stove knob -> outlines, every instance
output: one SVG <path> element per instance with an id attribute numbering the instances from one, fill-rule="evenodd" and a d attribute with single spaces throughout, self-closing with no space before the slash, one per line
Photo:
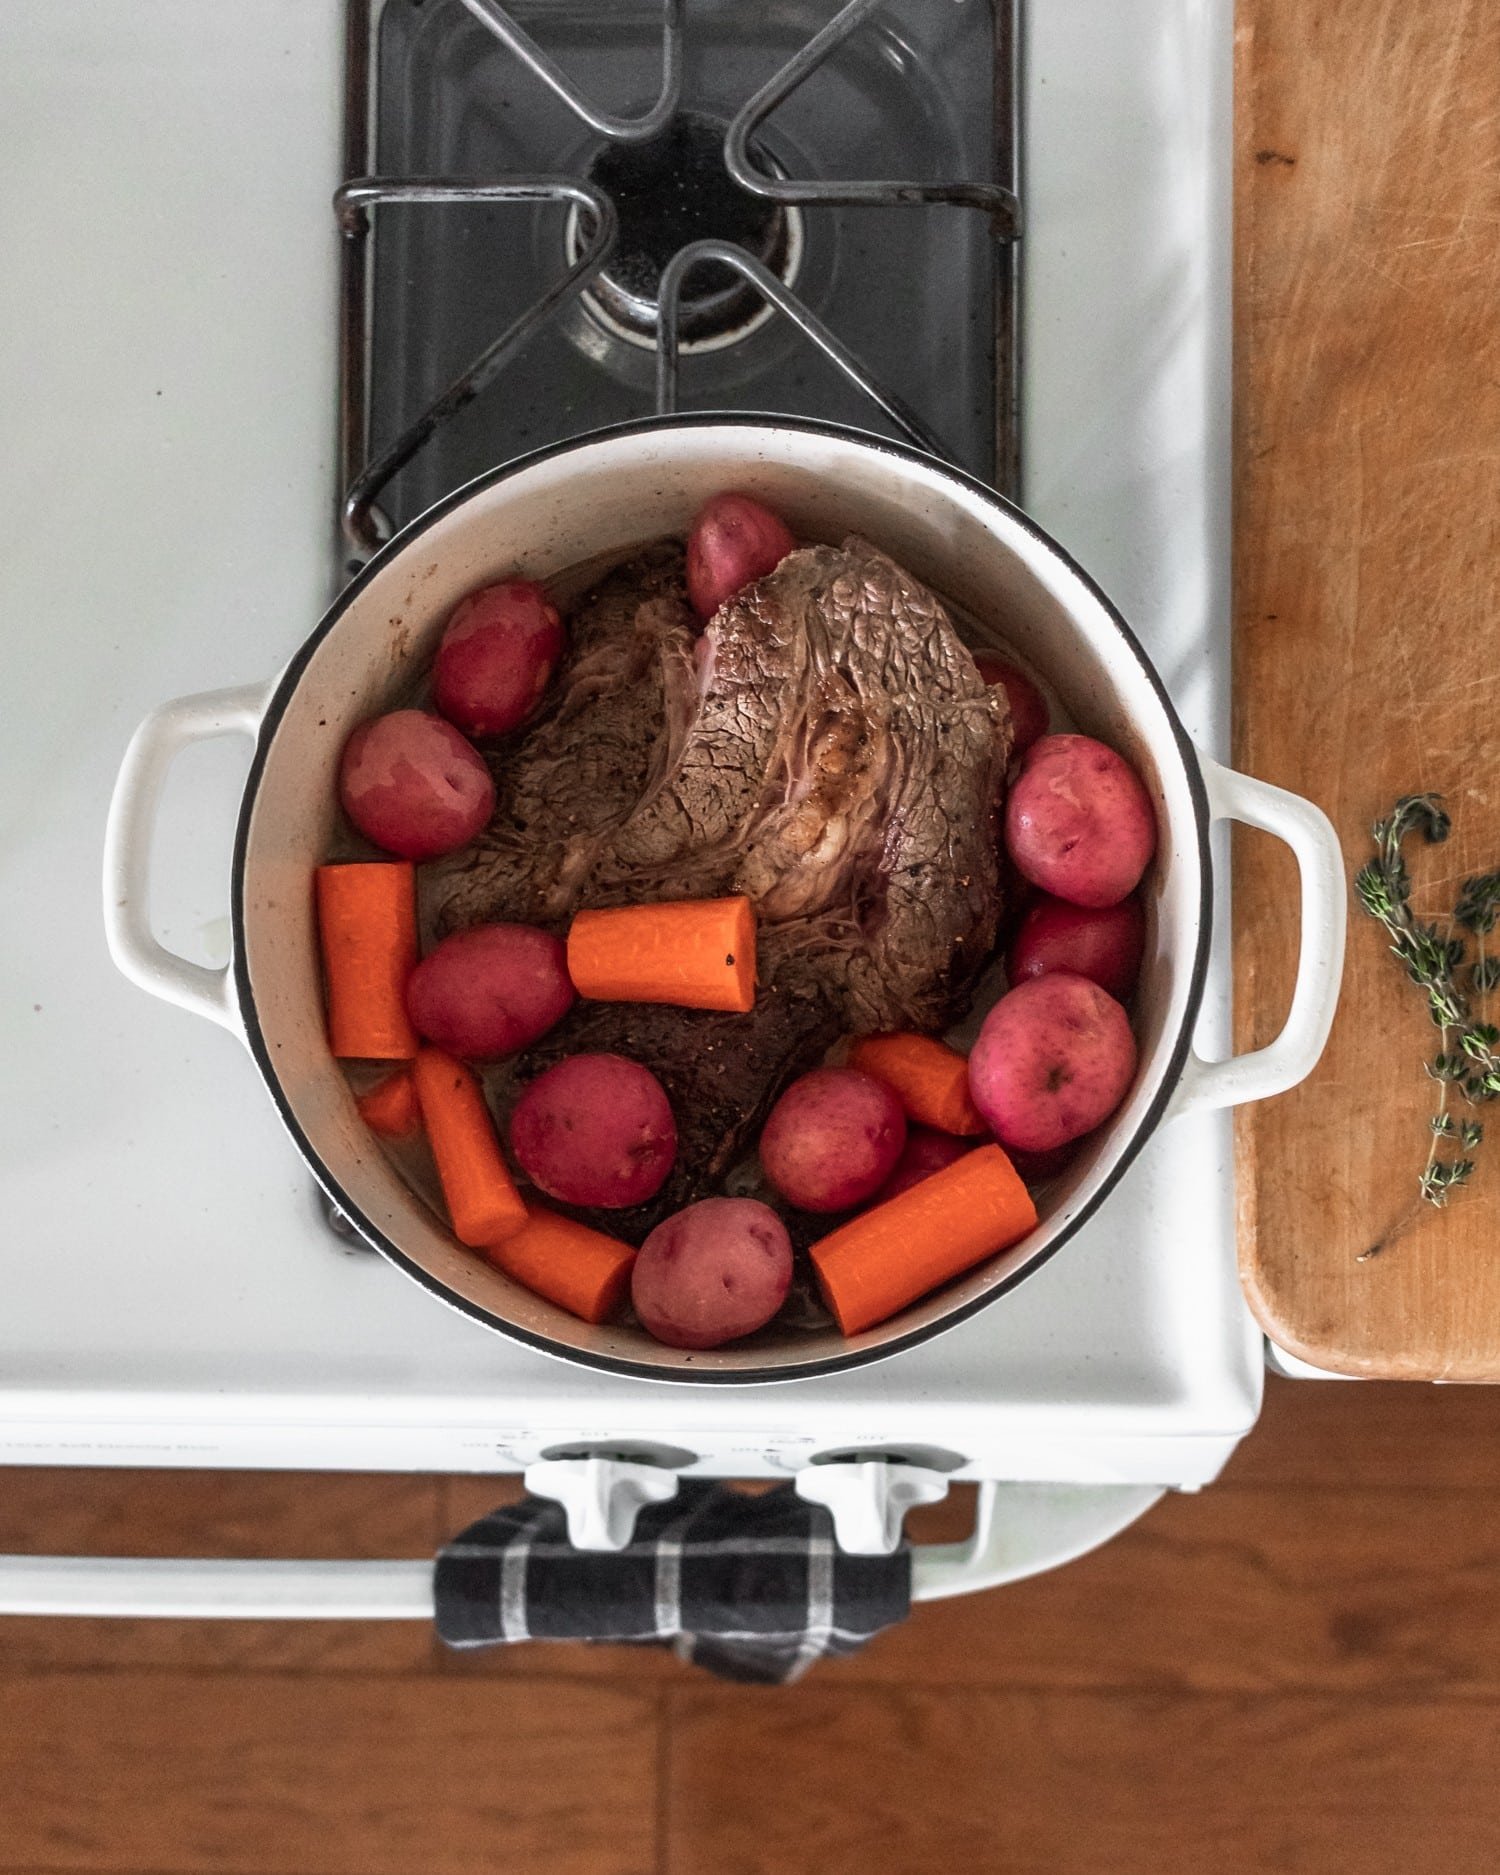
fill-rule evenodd
<path id="1" fill-rule="evenodd" d="M 595 1456 L 539 1460 L 528 1467 L 524 1475 L 528 1491 L 561 1503 L 565 1509 L 569 1542 L 578 1550 L 619 1551 L 630 1544 L 638 1512 L 647 1504 L 666 1502 L 677 1493 L 677 1474 L 662 1467 Z"/>
<path id="2" fill-rule="evenodd" d="M 807 1466 L 797 1474 L 796 1491 L 804 1500 L 825 1505 L 832 1514 L 837 1542 L 846 1553 L 867 1555 L 892 1554 L 900 1543 L 905 1513 L 914 1505 L 939 1501 L 946 1495 L 949 1483 L 945 1474 L 925 1467 L 882 1459 L 840 1460 Z"/>

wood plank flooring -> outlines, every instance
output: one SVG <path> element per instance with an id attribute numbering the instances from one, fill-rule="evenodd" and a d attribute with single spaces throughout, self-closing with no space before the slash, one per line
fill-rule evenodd
<path id="1" fill-rule="evenodd" d="M 818 1669 L 796 1689 L 724 1687 L 652 1651 L 535 1646 L 450 1657 L 420 1625 L 0 1621 L 0 1875 L 419 1875 L 480 1868 L 565 1875 L 955 1875 L 1157 1875 L 1157 1871 L 1311 1875 L 1494 1875 L 1500 1843 L 1500 1390 L 1270 1382 L 1265 1418 L 1215 1487 L 1169 1500 L 1106 1549 L 1054 1574 L 985 1596 L 926 1607 L 855 1660 Z M 0 1473 L 0 1549 L 97 1553 L 420 1555 L 502 1492 L 474 1479 L 18 1471 Z M 928 1538 L 955 1534 L 963 1501 L 925 1513 Z"/>

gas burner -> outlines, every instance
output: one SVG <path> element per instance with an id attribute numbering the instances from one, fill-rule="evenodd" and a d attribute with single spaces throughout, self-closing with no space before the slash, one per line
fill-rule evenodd
<path id="1" fill-rule="evenodd" d="M 662 134 L 652 140 L 602 144 L 587 166 L 587 180 L 612 200 L 620 222 L 615 250 L 580 298 L 592 317 L 613 335 L 648 351 L 657 348 L 660 289 L 664 272 L 677 251 L 700 239 L 721 239 L 743 249 L 789 287 L 797 280 L 805 244 L 802 211 L 750 193 L 728 172 L 724 153 L 729 121 L 697 111 L 683 111 Z M 683 352 L 700 352 L 738 343 L 771 319 L 774 310 L 747 280 L 719 262 L 697 267 L 678 299 L 679 330 Z M 588 212 L 575 207 L 569 214 L 565 246 L 568 266 L 576 265 L 583 253 Z M 766 172 L 784 181 L 786 169 L 759 145 L 755 154 Z"/>
<path id="2" fill-rule="evenodd" d="M 597 7 L 494 0 L 349 0 L 345 183 L 335 196 L 343 242 L 341 451 L 344 533 L 361 557 L 451 488 L 512 455 L 649 411 L 674 412 L 686 378 L 697 402 L 725 409 L 785 411 L 894 432 L 1017 493 L 1017 0 L 844 0 L 789 0 L 772 10 L 724 0 L 689 0 L 598 0 Z M 656 99 L 646 111 L 614 116 L 597 103 L 608 92 Z M 835 368 L 809 373 L 797 334 Z M 475 403 L 503 371 L 508 395 Z M 908 180 L 863 180 L 888 168 Z"/>

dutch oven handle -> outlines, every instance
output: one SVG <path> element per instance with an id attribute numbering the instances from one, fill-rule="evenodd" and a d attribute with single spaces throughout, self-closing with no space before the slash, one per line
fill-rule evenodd
<path id="1" fill-rule="evenodd" d="M 123 975 L 149 993 L 243 1035 L 229 967 L 211 968 L 183 958 L 160 943 L 151 924 L 149 886 L 152 837 L 163 787 L 175 758 L 192 743 L 227 735 L 257 736 L 271 687 L 261 683 L 179 698 L 159 706 L 137 729 L 126 751 L 111 799 L 104 850 L 104 923 L 110 954 Z"/>
<path id="2" fill-rule="evenodd" d="M 1347 895 L 1343 857 L 1336 832 L 1323 810 L 1300 796 L 1222 765 L 1198 752 L 1213 821 L 1235 820 L 1273 834 L 1291 847 L 1298 864 L 1301 894 L 1299 959 L 1291 1006 L 1280 1034 L 1264 1048 L 1212 1063 L 1190 1053 L 1170 1109 L 1171 1116 L 1239 1105 L 1282 1093 L 1304 1080 L 1318 1062 L 1330 1032 L 1341 984 L 1347 915 Z"/>

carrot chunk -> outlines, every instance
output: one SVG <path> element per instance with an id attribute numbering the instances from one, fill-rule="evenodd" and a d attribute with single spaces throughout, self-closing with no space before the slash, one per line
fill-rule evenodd
<path id="1" fill-rule="evenodd" d="M 965 1137 L 983 1135 L 989 1130 L 969 1095 L 967 1058 L 940 1041 L 919 1034 L 902 1032 L 860 1038 L 849 1051 L 848 1064 L 888 1084 L 899 1097 L 909 1117 L 943 1132 Z"/>
<path id="2" fill-rule="evenodd" d="M 487 1259 L 526 1287 L 590 1323 L 602 1323 L 619 1310 L 628 1289 L 637 1252 L 631 1246 L 569 1218 L 535 1205 L 527 1207 L 527 1221 L 517 1233 L 483 1248 Z"/>
<path id="3" fill-rule="evenodd" d="M 406 1139 L 414 1137 L 420 1131 L 421 1119 L 414 1081 L 410 1070 L 403 1066 L 357 1097 L 356 1104 L 359 1112 L 371 1130 L 381 1137 L 392 1139 Z"/>
<path id="4" fill-rule="evenodd" d="M 423 1047 L 416 1057 L 413 1074 L 423 1122 L 433 1154 L 455 1235 L 467 1246 L 485 1249 L 521 1230 L 527 1223 L 527 1211 L 505 1165 L 480 1085 L 468 1068 L 435 1048 Z"/>
<path id="5" fill-rule="evenodd" d="M 578 912 L 573 921 L 567 941 L 568 971 L 580 996 L 594 1000 L 663 1003 L 691 1008 L 746 1013 L 754 1007 L 756 975 L 754 911 L 747 896 L 677 902 Z"/>
<path id="6" fill-rule="evenodd" d="M 813 1245 L 810 1252 L 825 1302 L 845 1335 L 854 1335 L 884 1320 L 929 1291 L 1019 1240 L 1033 1228 L 1038 1218 L 1033 1201 L 1004 1151 L 997 1144 L 979 1147 L 896 1196 L 870 1208 Z"/>
<path id="7" fill-rule="evenodd" d="M 315 893 L 327 993 L 329 1043 L 332 1053 L 340 1059 L 410 1059 L 417 1054 L 418 1040 L 405 1011 L 405 985 L 418 954 L 414 867 L 404 861 L 323 865 L 315 873 Z"/>

